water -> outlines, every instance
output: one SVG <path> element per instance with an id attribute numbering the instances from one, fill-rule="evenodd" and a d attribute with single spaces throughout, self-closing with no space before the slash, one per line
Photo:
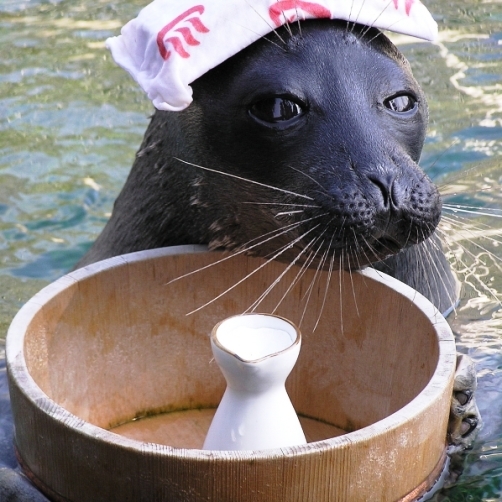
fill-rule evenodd
<path id="1" fill-rule="evenodd" d="M 103 45 L 103 39 L 118 32 L 119 27 L 136 14 L 145 1 L 65 0 L 0 0 L 0 153 L 0 344 L 12 317 L 32 294 L 67 271 L 91 244 L 109 216 L 114 199 L 126 177 L 153 108 L 129 77 L 115 66 Z M 442 188 L 446 204 L 462 205 L 462 212 L 445 211 L 445 227 L 455 268 L 467 270 L 461 303 L 451 323 L 457 335 L 458 349 L 473 356 L 478 365 L 479 379 L 478 404 L 486 424 L 465 461 L 464 473 L 454 485 L 435 496 L 435 501 L 493 501 L 502 499 L 502 310 L 499 303 L 502 291 L 502 267 L 488 252 L 501 256 L 502 217 L 502 203 L 502 3 L 497 0 L 438 0 L 426 2 L 440 24 L 441 38 L 437 44 L 420 43 L 415 40 L 394 37 L 409 60 L 428 97 L 431 121 L 422 164 Z M 479 209 L 484 215 L 471 215 L 465 205 Z"/>

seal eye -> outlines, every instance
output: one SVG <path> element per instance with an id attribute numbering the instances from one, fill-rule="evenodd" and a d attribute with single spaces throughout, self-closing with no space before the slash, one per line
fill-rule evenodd
<path id="1" fill-rule="evenodd" d="M 284 124 L 302 115 L 304 111 L 301 105 L 289 98 L 276 96 L 264 99 L 253 103 L 249 108 L 249 114 L 259 122 L 270 124 Z"/>
<path id="2" fill-rule="evenodd" d="M 417 100 L 412 96 L 408 94 L 401 94 L 385 100 L 384 105 L 390 110 L 397 113 L 404 113 L 409 112 L 415 109 L 417 105 Z"/>

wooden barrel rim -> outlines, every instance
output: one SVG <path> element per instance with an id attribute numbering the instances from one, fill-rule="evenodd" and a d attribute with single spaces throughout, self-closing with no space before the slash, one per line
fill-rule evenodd
<path id="1" fill-rule="evenodd" d="M 79 423 L 79 432 L 129 449 L 132 448 L 144 453 L 149 451 L 168 456 L 215 461 L 219 459 L 226 460 L 233 456 L 238 460 L 264 459 L 287 455 L 313 454 L 327 447 L 340 446 L 375 436 L 391 429 L 420 412 L 441 392 L 442 385 L 454 370 L 456 358 L 456 349 L 451 329 L 439 311 L 419 293 L 389 276 L 372 269 L 366 269 L 357 272 L 378 282 L 390 285 L 399 282 L 400 290 L 421 310 L 430 318 L 436 317 L 435 327 L 439 340 L 439 359 L 437 367 L 432 377 L 422 392 L 400 410 L 377 422 L 361 429 L 337 437 L 293 447 L 258 451 L 243 451 L 236 453 L 183 449 L 160 445 L 148 447 L 144 443 L 123 437 L 84 421 L 72 414 L 48 397 L 39 387 L 28 372 L 23 352 L 24 336 L 8 337 L 6 351 L 10 377 L 19 386 L 34 405 L 40 406 L 42 400 L 48 404 L 43 409 L 51 408 L 61 421 Z M 41 297 L 45 301 L 55 296 L 69 284 L 98 273 L 103 269 L 149 259 L 160 256 L 173 255 L 190 252 L 208 252 L 204 246 L 178 246 L 130 254 L 105 260 L 68 274 L 42 290 L 24 305 L 11 325 L 9 332 L 25 333 L 34 315 L 42 306 Z"/>

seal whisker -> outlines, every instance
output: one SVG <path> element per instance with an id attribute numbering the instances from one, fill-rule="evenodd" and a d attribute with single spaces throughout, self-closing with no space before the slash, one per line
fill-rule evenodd
<path id="1" fill-rule="evenodd" d="M 463 191 L 459 191 L 458 189 L 459 187 L 455 185 L 451 184 L 451 190 L 453 191 L 445 191 L 441 192 L 441 195 L 444 196 L 456 195 L 464 193 Z M 491 187 L 487 187 L 483 188 L 476 188 L 476 192 L 479 194 L 488 193 L 492 193 L 490 192 L 494 189 Z"/>
<path id="2" fill-rule="evenodd" d="M 302 28 L 301 26 L 300 17 L 298 13 L 298 9 L 296 5 L 295 7 L 297 20 L 298 29 L 300 37 L 303 38 Z"/>
<path id="3" fill-rule="evenodd" d="M 375 40 L 383 35 L 384 34 L 380 31 L 378 31 L 375 36 L 371 38 L 368 42 L 370 44 Z"/>
<path id="4" fill-rule="evenodd" d="M 319 270 L 323 265 L 326 259 L 326 254 L 330 251 L 326 248 L 320 260 L 318 260 L 316 268 L 316 275 L 315 273 L 316 276 Z M 315 251 L 315 255 L 313 258 L 315 259 L 318 255 L 322 248 L 325 241 L 325 239 L 322 239 L 319 245 Z M 309 290 L 310 288 L 311 287 L 307 288 L 302 298 L 302 301 L 306 299 L 306 298 L 309 294 Z"/>
<path id="5" fill-rule="evenodd" d="M 388 245 L 384 243 L 385 244 L 379 243 L 381 244 L 381 248 L 388 251 L 390 255 L 393 254 L 394 254 L 394 250 Z"/>
<path id="6" fill-rule="evenodd" d="M 454 146 L 461 142 L 459 141 L 461 140 L 455 139 L 451 141 L 451 142 L 447 147 L 443 149 L 443 151 L 437 154 L 433 160 L 430 165 L 428 165 L 426 169 L 429 170 L 436 166 L 437 162 Z M 449 182 L 452 178 L 453 179 L 457 177 L 455 176 L 451 178 L 449 176 L 448 180 Z M 441 185 L 438 185 L 438 186 L 441 192 Z M 447 185 L 448 183 L 444 184 Z M 465 173 L 465 171 L 462 172 Z"/>
<path id="7" fill-rule="evenodd" d="M 308 251 L 315 243 L 321 237 L 317 236 L 312 239 L 300 252 L 295 258 L 277 278 L 258 298 L 245 312 L 254 311 L 265 298 L 287 273 L 296 263 L 304 253 Z M 278 306 L 277 305 L 272 313 L 274 313 Z M 284 296 L 281 300 L 281 303 L 284 298 Z"/>
<path id="8" fill-rule="evenodd" d="M 448 302 L 455 307 L 457 299 L 454 291 L 450 291 L 435 262 L 435 260 L 429 247 L 425 246 L 418 246 L 417 250 L 423 264 L 427 264 L 431 265 L 436 273 L 427 275 L 427 284 L 432 297 L 440 298 L 442 290 L 446 291 Z M 430 241 L 433 247 L 436 243 L 432 240 L 431 241 Z M 439 244 L 435 249 L 440 249 Z M 432 294 L 435 293 L 435 296 Z M 434 286 L 434 293 L 433 289 Z"/>
<path id="9" fill-rule="evenodd" d="M 271 238 L 266 239 L 262 240 L 262 236 L 257 237 L 253 239 L 244 245 L 245 246 L 251 242 L 258 241 L 258 242 L 249 247 L 245 247 L 239 250 L 239 253 L 245 253 L 254 248 L 260 246 L 276 237 L 282 236 L 293 230 L 297 229 L 305 223 L 324 217 L 327 213 L 317 215 L 311 218 L 301 220 L 275 230 L 276 234 Z M 285 244 L 278 249 L 285 251 L 293 247 L 297 240 L 295 240 L 294 243 L 289 243 Z M 268 259 L 271 256 L 277 251 L 268 254 L 263 257 Z M 271 231 L 264 236 L 272 233 Z M 315 227 L 317 227 L 321 224 L 319 224 Z M 316 237 L 320 239 L 320 236 Z"/>
<path id="10" fill-rule="evenodd" d="M 361 237 L 365 243 L 369 251 L 374 255 L 375 259 L 373 260 L 369 260 L 367 255 L 364 253 L 366 258 L 367 258 L 370 263 L 375 261 L 377 262 L 381 261 L 381 259 L 375 251 L 373 246 L 369 244 L 365 237 L 362 234 Z"/>
<path id="11" fill-rule="evenodd" d="M 308 269 L 315 258 L 316 255 L 314 251 L 311 249 L 305 261 L 301 265 L 296 275 L 279 301 L 274 308 L 271 313 L 274 314 L 282 303 L 286 297 L 303 276 Z"/>
<path id="12" fill-rule="evenodd" d="M 362 12 L 365 1 L 363 1 L 356 16 L 354 20 L 351 32 L 352 34 L 355 27 L 361 13 Z M 354 6 L 354 2 L 352 2 L 350 15 L 352 16 L 352 7 Z"/>
<path id="13" fill-rule="evenodd" d="M 288 211 L 284 211 L 279 213 L 274 214 L 276 218 L 280 216 L 288 216 L 294 214 L 299 214 L 304 213 L 304 210 L 292 210 Z"/>
<path id="14" fill-rule="evenodd" d="M 373 28 L 380 18 L 385 12 L 392 2 L 392 0 L 390 0 L 387 4 L 372 22 L 369 24 L 367 26 L 361 33 L 362 36 L 364 36 Z"/>
<path id="15" fill-rule="evenodd" d="M 361 30 L 359 33 L 360 36 L 365 36 L 367 32 L 371 29 L 386 10 L 391 4 L 395 0 L 389 0 L 387 4 L 376 18 L 371 24 L 368 24 L 366 29 L 365 30 L 364 25 L 361 26 Z M 367 0 L 363 0 L 360 7 L 359 11 L 356 17 L 355 22 L 357 23 L 362 12 L 365 4 Z"/>
<path id="16" fill-rule="evenodd" d="M 433 297 L 434 294 L 432 288 L 431 284 L 431 280 L 429 276 L 427 276 L 425 281 L 424 281 L 426 286 L 429 293 L 429 297 Z M 425 249 L 424 251 L 423 246 L 419 246 L 417 247 L 417 251 L 419 258 L 419 262 L 425 263 L 425 259 L 424 255 Z"/>
<path id="17" fill-rule="evenodd" d="M 437 233 L 440 238 L 443 245 L 446 246 L 447 253 L 447 257 L 451 265 L 454 270 L 459 271 L 460 269 L 460 265 L 458 262 L 458 257 L 452 244 L 446 239 L 441 237 L 448 237 L 441 229 L 436 229 Z"/>
<path id="18" fill-rule="evenodd" d="M 335 255 L 333 253 L 330 258 L 327 277 L 326 278 L 326 284 L 324 293 L 323 298 L 317 320 L 314 326 L 313 331 L 315 331 L 320 321 L 326 302 L 327 298 L 333 270 L 334 264 Z M 330 243 L 327 249 L 329 250 L 332 244 L 334 238 L 334 234 L 331 239 Z"/>
<path id="19" fill-rule="evenodd" d="M 286 52 L 286 49 L 267 37 L 268 36 L 265 36 L 261 38 L 265 39 L 264 40 L 275 46 L 284 52 Z"/>
<path id="20" fill-rule="evenodd" d="M 260 298 L 260 302 L 282 278 L 296 263 L 302 254 L 308 250 L 309 252 L 306 260 L 302 264 L 297 274 L 288 288 L 274 308 L 272 314 L 276 312 L 280 305 L 294 286 L 298 283 L 298 281 L 310 267 L 311 264 L 317 255 L 317 253 L 322 246 L 322 241 L 317 250 L 312 250 L 313 245 L 320 240 L 320 236 L 317 236 L 308 243 L 305 247 L 280 275 Z M 305 300 L 305 295 L 301 300 Z"/>
<path id="21" fill-rule="evenodd" d="M 475 173 L 481 169 L 477 166 L 473 166 L 458 173 L 450 174 L 444 182 L 438 185 L 441 195 L 446 196 L 451 195 L 455 195 L 459 193 L 458 186 L 453 184 L 468 177 L 471 173 Z M 460 143 L 460 140 L 456 140 L 445 150 L 447 151 L 452 147 Z M 449 187 L 453 189 L 453 191 L 449 191 Z M 483 191 L 481 188 L 476 191 Z"/>
<path id="22" fill-rule="evenodd" d="M 479 248 L 484 252 L 489 255 L 491 254 L 490 252 L 486 250 L 481 246 L 471 239 L 466 237 L 465 240 L 474 246 Z M 470 251 L 467 247 L 460 245 L 460 248 L 461 246 L 463 252 L 464 252 L 472 258 L 472 259 L 477 260 L 480 258 Z M 483 262 L 480 262 L 484 265 L 487 265 Z M 495 259 L 499 259 L 495 257 L 494 255 Z"/>
<path id="23" fill-rule="evenodd" d="M 252 3 L 247 0 L 245 0 L 249 7 L 256 13 L 259 18 L 265 22 L 265 23 L 270 29 L 279 39 L 283 44 L 286 44 L 285 40 L 283 39 L 272 24 L 259 12 L 256 9 L 252 4 Z M 280 48 L 284 50 L 286 49 Z M 245 28 L 249 29 L 248 27 Z"/>
<path id="24" fill-rule="evenodd" d="M 360 315 L 358 307 L 357 300 L 355 292 L 355 288 L 353 280 L 353 272 L 351 268 L 350 261 L 349 259 L 348 264 L 348 271 L 351 282 L 352 296 L 353 294 L 354 303 L 357 316 L 360 317 Z M 349 254 L 351 250 L 351 247 L 349 247 Z"/>
<path id="25" fill-rule="evenodd" d="M 350 7 L 349 14 L 347 22 L 347 31 L 352 23 L 352 27 L 350 30 L 351 34 L 352 32 L 352 31 L 354 23 L 348 20 L 352 17 L 352 12 L 354 5 L 354 0 L 352 0 Z"/>
<path id="26" fill-rule="evenodd" d="M 449 302 L 455 313 L 458 301 L 456 289 L 451 290 L 444 276 L 439 269 L 435 258 L 429 248 L 425 246 L 418 246 L 424 248 L 428 255 L 428 259 L 426 263 L 431 264 L 436 273 L 432 275 L 435 282 L 438 299 L 441 295 L 441 291 L 444 291 Z M 439 253 L 444 253 L 441 244 L 437 241 L 433 239 L 429 239 L 430 246 Z"/>
<path id="27" fill-rule="evenodd" d="M 282 206 L 291 206 L 295 207 L 312 208 L 319 208 L 322 206 L 316 205 L 304 204 L 290 203 L 286 203 L 266 202 L 242 202 L 242 204 L 257 205 L 261 205 Z"/>
<path id="28" fill-rule="evenodd" d="M 246 178 L 241 177 L 233 174 L 202 166 L 197 164 L 186 161 L 177 157 L 173 158 L 185 164 L 218 174 L 226 176 L 243 181 L 274 190 L 291 195 L 310 200 L 314 200 L 313 198 L 306 195 L 299 194 L 294 192 L 276 187 L 253 180 Z"/>
<path id="29" fill-rule="evenodd" d="M 291 38 L 292 36 L 293 38 L 293 33 L 289 22 L 285 15 L 284 10 L 282 13 L 285 20 L 285 21 L 284 25 L 283 25 L 288 32 Z"/>
<path id="30" fill-rule="evenodd" d="M 279 228 L 278 228 L 249 240 L 247 243 L 243 244 L 243 246 L 247 246 L 252 243 L 256 242 L 253 246 L 245 249 L 246 250 L 252 249 L 258 245 L 264 244 L 273 238 L 283 235 L 288 232 L 295 229 L 304 224 L 321 218 L 327 215 L 329 213 L 322 213 L 299 221 L 295 221 Z M 262 240 L 263 238 L 273 234 L 275 235 L 269 239 Z"/>
<path id="31" fill-rule="evenodd" d="M 502 218 L 502 214 L 487 213 L 479 210 L 464 209 L 459 205 L 455 205 L 443 204 L 443 209 L 449 210 L 453 212 L 453 213 L 460 212 L 482 216 L 488 216 L 496 218 Z M 501 211 L 500 209 L 494 208 L 492 209 L 496 211 Z"/>
<path id="32" fill-rule="evenodd" d="M 410 227 L 405 240 L 404 246 L 407 246 L 410 241 L 412 231 L 411 227 Z"/>
<path id="33" fill-rule="evenodd" d="M 352 232 L 355 238 L 355 240 L 356 252 L 352 253 L 352 247 L 349 247 L 349 256 L 355 256 L 355 258 L 357 262 L 357 267 L 359 270 L 362 269 L 359 253 L 357 251 L 358 248 L 357 243 L 357 236 L 354 228 L 351 228 Z M 363 253 L 365 258 L 369 263 L 369 259 L 364 250 L 363 251 Z"/>
<path id="34" fill-rule="evenodd" d="M 453 213 L 447 215 L 443 214 L 441 223 L 446 222 L 448 225 L 453 224 L 460 228 L 464 228 L 467 224 L 473 230 L 480 232 L 484 233 L 480 235 L 475 234 L 476 237 L 488 239 L 493 235 L 497 236 L 502 234 L 502 229 L 496 228 L 478 221 L 477 224 L 473 224 L 471 219 L 462 215 L 457 214 L 453 212 Z M 484 214 L 490 217 L 495 216 L 492 214 Z M 495 241 L 501 243 L 502 241 Z"/>
<path id="35" fill-rule="evenodd" d="M 290 165 L 286 167 L 288 167 L 294 171 L 307 178 L 319 186 L 324 194 L 329 196 L 330 194 L 329 193 L 326 189 L 321 183 L 305 172 L 302 171 Z"/>
<path id="36" fill-rule="evenodd" d="M 373 262 L 376 260 L 370 260 L 370 259 L 364 248 L 359 246 L 359 250 L 362 254 L 364 257 L 366 262 L 369 263 Z M 359 253 L 356 253 L 356 257 L 358 264 L 359 268 L 361 268 L 361 264 L 359 256 Z M 356 247 L 357 245 L 357 236 L 354 229 L 352 227 L 352 231 L 354 235 L 355 239 Z M 365 239 L 366 246 L 370 247 L 366 240 Z M 378 262 L 380 259 L 376 261 Z"/>
<path id="37" fill-rule="evenodd" d="M 296 243 L 303 239 L 307 235 L 317 229 L 321 225 L 319 224 L 310 229 L 306 232 L 295 239 L 287 246 L 285 246 L 277 252 L 270 258 L 244 277 L 232 286 L 224 291 L 208 302 L 201 306 L 191 311 L 186 314 L 187 316 L 195 313 L 199 311 L 209 305 L 213 303 L 252 276 L 271 262 L 277 258 Z"/>
<path id="38" fill-rule="evenodd" d="M 299 327 L 301 327 L 305 315 L 310 301 L 313 289 L 319 275 L 320 269 L 321 269 L 327 255 L 327 248 L 318 263 L 317 267 L 311 282 L 307 290 L 306 295 L 307 295 L 304 307 L 301 318 L 299 322 Z M 324 244 L 324 240 L 322 240 L 317 249 L 315 254 L 317 255 L 321 249 L 323 244 Z M 305 294 L 304 297 L 305 299 Z"/>
<path id="39" fill-rule="evenodd" d="M 247 252 L 263 244 L 283 235 L 289 231 L 297 228 L 307 222 L 312 221 L 324 215 L 319 215 L 299 222 L 295 222 L 257 237 L 253 238 L 242 246 L 242 248 L 237 251 L 231 253 L 231 254 L 205 266 L 170 280 L 164 285 L 168 285 L 179 280 L 199 272 L 233 258 L 239 255 Z M 264 240 L 263 237 L 269 237 Z M 249 245 L 254 242 L 255 244 Z"/>
<path id="40" fill-rule="evenodd" d="M 376 24 L 378 20 L 389 6 L 391 2 L 389 2 L 385 8 L 383 10 L 367 28 L 362 32 L 361 33 L 362 36 L 365 36 L 372 27 Z M 395 22 L 390 24 L 385 28 L 389 30 L 393 31 L 393 27 L 400 22 L 399 20 Z"/>
<path id="41" fill-rule="evenodd" d="M 479 235 L 479 233 L 475 233 L 462 222 L 458 222 L 454 219 L 445 217 L 445 221 L 456 227 L 460 230 L 459 231 L 453 240 L 446 232 L 442 232 L 450 243 L 454 242 L 458 243 L 462 240 L 465 240 L 480 249 L 484 252 L 491 255 L 495 260 L 502 261 L 498 256 L 494 254 L 473 239 L 483 238 L 495 245 L 502 244 L 502 240 L 496 239 L 494 237 L 485 235 Z M 486 231 L 486 228 L 474 226 L 471 228 L 480 232 Z M 471 234 L 471 237 L 465 235 L 466 233 Z M 496 232 L 501 232 L 497 228 Z"/>
<path id="42" fill-rule="evenodd" d="M 456 208 L 472 209 L 473 211 L 474 209 L 473 214 L 479 214 L 476 212 L 480 209 L 478 206 L 474 206 L 461 204 L 445 204 L 447 203 L 443 204 L 443 208 L 445 207 L 448 209 L 455 211 Z M 500 208 L 483 208 L 483 211 L 495 211 L 498 213 L 502 213 L 502 209 Z M 495 214 L 491 213 L 488 215 L 492 216 L 496 216 L 498 217 L 500 216 Z"/>
<path id="43" fill-rule="evenodd" d="M 267 25 L 271 28 L 271 32 L 273 32 L 280 40 L 284 45 L 287 45 L 285 41 L 273 27 L 267 21 L 261 14 L 256 11 L 252 5 L 248 3 L 255 12 L 261 19 L 265 21 Z M 286 53 L 286 48 L 271 40 L 266 36 L 260 37 L 267 42 L 275 46 L 282 51 Z M 253 30 L 248 26 L 239 24 L 240 27 L 249 31 L 254 34 L 259 35 L 259 33 Z"/>
<path id="44" fill-rule="evenodd" d="M 344 332 L 343 313 L 343 302 L 342 277 L 342 273 L 339 273 L 339 296 L 340 318 L 340 328 L 341 330 L 340 332 L 343 336 Z M 340 272 L 344 271 L 343 270 L 343 250 L 339 258 L 339 268 Z"/>

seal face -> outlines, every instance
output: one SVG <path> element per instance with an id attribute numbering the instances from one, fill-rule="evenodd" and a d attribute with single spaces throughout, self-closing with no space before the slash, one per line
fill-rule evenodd
<path id="1" fill-rule="evenodd" d="M 437 189 L 417 165 L 425 135 L 427 109 L 424 95 L 411 73 L 408 63 L 390 41 L 376 29 L 335 21 L 311 20 L 282 28 L 245 49 L 194 82 L 194 104 L 180 113 L 156 111 L 125 187 L 117 201 L 109 223 L 84 262 L 145 248 L 188 243 L 206 243 L 212 248 L 239 249 L 288 261 L 331 260 L 335 268 L 357 268 L 382 259 L 429 237 L 440 220 L 441 202 Z"/>
<path id="2" fill-rule="evenodd" d="M 263 41 L 223 64 L 194 83 L 195 103 L 199 111 L 206 152 L 201 162 L 205 166 L 278 188 L 286 192 L 271 189 L 258 192 L 245 185 L 226 214 L 250 217 L 239 224 L 250 231 L 257 227 L 256 218 L 250 211 L 239 210 L 234 204 L 255 205 L 255 211 L 274 213 L 268 228 L 293 226 L 282 243 L 287 245 L 304 235 L 295 245 L 295 252 L 317 238 L 312 247 L 327 250 L 350 266 L 355 268 L 397 252 L 403 247 L 421 242 L 431 234 L 439 221 L 441 204 L 437 189 L 416 164 L 424 141 L 427 113 L 425 98 L 404 59 L 383 35 L 363 27 L 348 28 L 346 23 L 311 21 L 292 27 L 293 34 L 282 33 L 286 43 Z M 222 228 L 238 225 L 227 216 L 210 242 L 213 247 L 239 246 L 263 233 L 262 229 L 237 238 Z M 271 241 L 261 252 L 272 252 L 279 247 Z"/>

